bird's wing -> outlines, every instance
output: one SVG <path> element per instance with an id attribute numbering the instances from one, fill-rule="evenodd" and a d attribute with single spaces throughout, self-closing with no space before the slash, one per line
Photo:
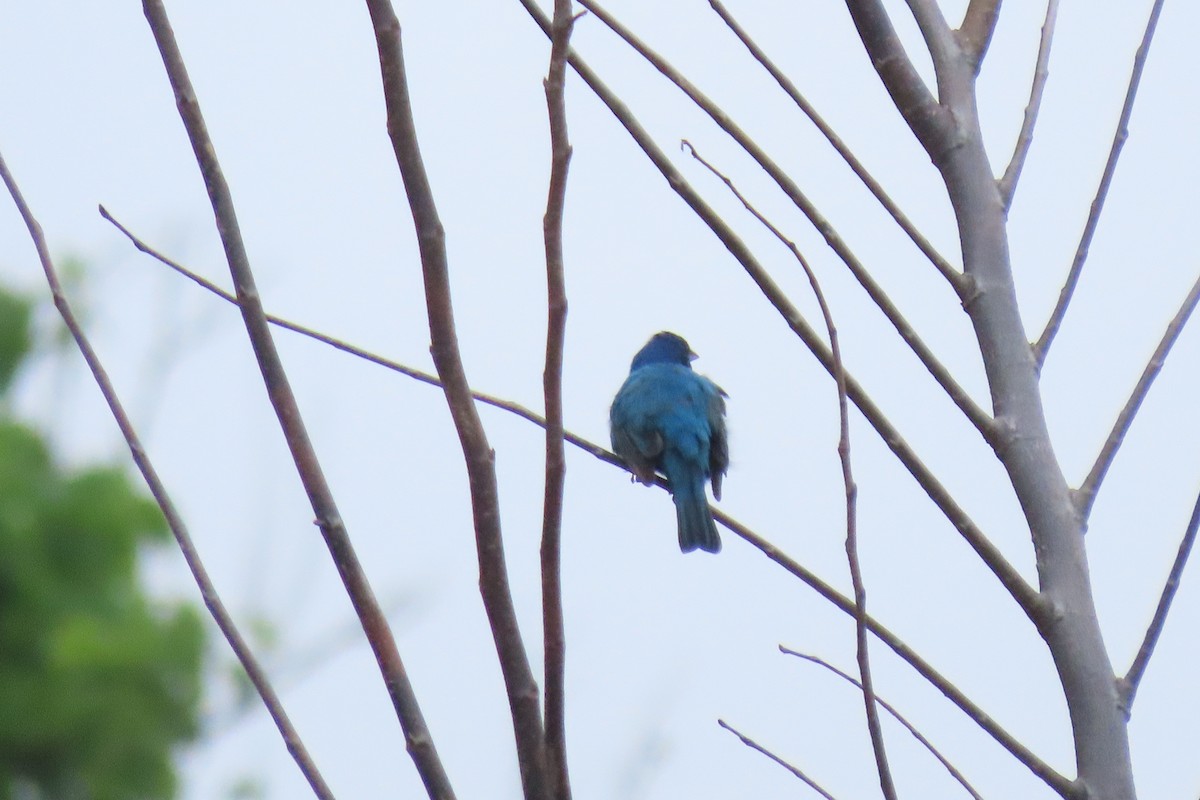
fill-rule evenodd
<path id="1" fill-rule="evenodd" d="M 709 471 L 714 498 L 720 501 L 722 479 L 729 466 L 729 457 L 728 438 L 725 417 L 725 402 L 726 392 L 710 380 L 703 378 L 708 386 L 707 420 L 710 428 Z"/>

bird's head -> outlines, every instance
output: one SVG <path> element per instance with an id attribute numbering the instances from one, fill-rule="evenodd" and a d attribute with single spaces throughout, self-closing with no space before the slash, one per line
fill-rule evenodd
<path id="1" fill-rule="evenodd" d="M 664 331 L 656 334 L 647 342 L 635 356 L 631 364 L 631 371 L 650 364 L 666 363 L 677 364 L 690 367 L 690 362 L 698 356 L 691 350 L 686 340 L 676 334 Z"/>

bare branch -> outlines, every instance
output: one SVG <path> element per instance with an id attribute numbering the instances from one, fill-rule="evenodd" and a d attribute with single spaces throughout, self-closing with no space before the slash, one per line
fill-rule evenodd
<path id="1" fill-rule="evenodd" d="M 419 147 L 410 100 L 401 41 L 401 29 L 390 0 L 366 0 L 378 49 L 389 133 L 414 222 L 420 254 L 431 337 L 431 352 L 463 451 L 469 482 L 480 574 L 480 590 L 499 659 L 510 706 L 523 789 L 526 800 L 549 800 L 551 787 L 545 757 L 545 737 L 537 686 L 522 639 L 509 585 L 502 539 L 494 456 L 474 404 L 460 354 L 455 328 L 444 233 Z"/>
<path id="2" fill-rule="evenodd" d="M 905 0 L 930 53 L 940 84 L 940 76 L 947 67 L 948 60 L 956 56 L 959 50 L 958 42 L 946 21 L 936 0 Z"/>
<path id="3" fill-rule="evenodd" d="M 826 138 L 855 174 L 913 242 L 961 296 L 965 289 L 960 271 L 949 263 L 922 234 L 808 100 L 801 94 L 795 85 L 764 52 L 730 13 L 720 0 L 709 0 L 711 6 L 752 55 L 757 60 Z"/>
<path id="4" fill-rule="evenodd" d="M 825 344 L 730 226 L 707 204 L 670 161 L 628 109 L 573 50 L 569 55 L 569 63 L 619 121 L 666 180 L 669 185 L 710 229 L 745 270 L 787 323 L 829 373 L 833 374 L 832 355 Z M 847 375 L 847 394 L 893 452 L 935 504 L 989 567 L 1031 620 L 1036 619 L 1040 601 L 1038 595 L 978 528 L 953 497 L 921 461 L 858 382 Z M 549 31 L 549 21 L 533 0 L 519 0 L 544 31 Z"/>
<path id="5" fill-rule="evenodd" d="M 954 765 L 913 725 L 897 710 L 882 697 L 876 696 L 879 705 L 891 714 L 918 742 L 924 746 L 947 771 L 975 800 L 982 800 L 981 796 Z M 862 685 L 857 679 L 818 656 L 799 652 L 781 645 L 779 649 L 782 653 L 794 656 L 818 665 L 822 667 L 862 690 Z"/>
<path id="6" fill-rule="evenodd" d="M 1058 8 L 1059 0 L 1048 0 L 1046 14 L 1041 34 L 1029 100 L 1024 112 L 1023 122 L 1009 163 L 1003 175 L 997 183 L 1004 209 L 1010 209 L 1018 181 L 1032 142 L 1034 129 L 1041 103 L 1045 85 L 1049 75 L 1048 65 Z"/>
<path id="7" fill-rule="evenodd" d="M 1070 783 L 1038 758 L 976 705 L 897 636 L 869 615 L 865 621 L 867 628 L 903 660 L 1033 772 L 1061 793 L 1070 787 Z M 855 613 L 855 602 L 838 592 L 820 578 L 733 518 L 717 509 L 712 509 L 714 519 L 736 535 L 748 542 L 840 610 L 853 617 Z M 379 356 L 338 339 L 275 316 L 268 316 L 272 323 L 388 369 L 395 371 L 429 385 L 440 387 L 442 382 L 437 377 Z M 236 298 L 146 245 L 109 215 L 102 211 L 138 248 L 225 300 L 236 304 Z M 522 405 L 487 394 L 472 391 L 472 397 L 477 401 L 513 414 L 545 429 L 547 420 Z M 568 431 L 564 431 L 565 441 L 596 458 L 623 470 L 629 469 L 622 461 L 606 449 Z M 657 485 L 666 490 L 666 481 L 660 478 Z M 853 400 L 852 384 L 847 384 L 847 392 Z"/>
<path id="8" fill-rule="evenodd" d="M 870 666 L 866 617 L 866 593 L 858 554 L 856 501 L 858 492 L 852 471 L 849 420 L 845 369 L 841 354 L 837 329 L 826 299 L 815 273 L 795 243 L 755 207 L 727 176 L 700 155 L 691 144 L 685 141 L 684 146 L 692 156 L 723 182 L 748 211 L 782 243 L 789 249 L 807 276 L 819 306 L 829 339 L 835 377 L 839 415 L 839 438 L 837 450 L 841 465 L 846 501 L 846 535 L 845 544 L 854 593 L 857 653 L 868 728 L 882 792 L 886 800 L 896 800 L 896 792 L 888 761 L 877 709 Z"/>
<path id="9" fill-rule="evenodd" d="M 1200 527 L 1200 496 L 1198 496 L 1190 519 L 1181 542 L 1152 620 L 1146 632 L 1143 642 L 1128 671 L 1119 684 L 1122 705 L 1128 718 L 1141 681 L 1165 625 L 1166 618 L 1178 588 L 1183 571 L 1185 567 Z"/>
<path id="10" fill-rule="evenodd" d="M 1069 272 L 1054 309 L 1041 335 L 1033 346 L 1036 363 L 1040 369 L 1045 361 L 1048 350 L 1062 323 L 1088 254 L 1113 177 L 1120 153 L 1129 134 L 1128 127 L 1141 78 L 1163 4 L 1163 0 L 1155 0 L 1140 44 L 1135 55 L 1131 75 L 1122 109 L 1107 161 Z"/>
<path id="11" fill-rule="evenodd" d="M 815 791 L 826 800 L 837 800 L 833 796 L 799 769 L 740 732 L 720 718 L 717 725 L 732 733 L 745 745 L 759 752 L 786 769 Z"/>
<path id="12" fill-rule="evenodd" d="M 897 332 L 951 399 L 990 444 L 995 444 L 994 429 L 990 416 L 978 406 L 927 346 L 829 222 L 790 177 L 762 149 L 714 103 L 660 56 L 593 0 L 580 0 L 584 5 L 681 90 L 752 156 L 810 221 L 851 272 L 873 301 L 889 320 Z M 961 282 L 957 273 L 951 283 L 957 289 Z"/>
<path id="13" fill-rule="evenodd" d="M 267 314 L 266 319 L 272 324 L 322 343 L 348 354 L 438 388 L 442 388 L 442 383 L 437 376 L 383 357 L 342 340 L 272 314 Z M 238 301 L 235 296 L 146 244 L 101 206 L 100 214 L 127 237 L 135 247 L 215 295 L 236 306 Z M 506 411 L 545 429 L 547 424 L 545 418 L 520 404 L 484 393 L 472 391 L 472 396 L 476 401 Z M 564 437 L 567 442 L 601 460 L 623 468 L 623 462 L 609 451 L 565 430 Z"/>
<path id="14" fill-rule="evenodd" d="M 219 164 L 187 72 L 161 0 L 144 0 L 143 8 L 157 44 L 176 99 L 176 103 L 209 194 L 237 294 L 238 304 L 269 396 L 323 536 L 370 643 L 405 734 L 406 744 L 431 798 L 450 798 L 454 795 L 431 738 L 385 616 L 358 561 L 345 526 L 309 438 L 269 328 L 240 233 L 232 198 Z"/>
<path id="15" fill-rule="evenodd" d="M 1092 468 L 1077 492 L 1076 501 L 1084 520 L 1089 516 L 1101 484 L 1155 379 L 1161 370 L 1166 358 L 1200 299 L 1200 277 L 1198 277 L 1175 316 L 1171 321 L 1110 432 Z"/>
<path id="16" fill-rule="evenodd" d="M 896 654 L 1034 774 L 1063 797 L 1071 797 L 1074 793 L 1074 784 L 1043 761 L 964 694 L 954 683 L 940 673 L 894 633 L 868 614 L 865 623 L 869 630 Z M 758 549 L 771 560 L 800 580 L 841 611 L 853 617 L 857 613 L 854 601 L 844 596 L 815 574 L 788 556 L 768 541 L 720 510 L 713 509 L 714 518 L 729 530 Z"/>
<path id="17" fill-rule="evenodd" d="M 948 110 L 938 103 L 920 77 L 904 49 L 881 0 L 846 0 L 848 9 L 874 67 L 897 108 L 917 138 L 937 166 L 954 143 L 955 123 Z"/>
<path id="18" fill-rule="evenodd" d="M 147 454 L 99 358 L 82 328 L 62 288 L 42 230 L 25 201 L 1 154 L 0 175 L 25 223 L 38 255 L 56 307 L 88 366 L 129 448 L 133 460 L 163 514 L 213 620 L 235 654 L 275 724 L 287 748 L 316 796 L 322 800 L 333 800 L 333 795 L 296 731 L 265 671 L 242 636 L 220 597 L 201 559 L 185 523 Z"/>
<path id="19" fill-rule="evenodd" d="M 565 638 L 561 584 L 561 535 L 565 478 L 565 458 L 563 432 L 562 378 L 567 302 L 565 285 L 562 228 L 571 148 L 568 135 L 565 99 L 566 57 L 573 25 L 571 0 L 555 0 L 549 70 L 545 83 L 551 142 L 551 170 L 544 230 L 547 272 L 547 296 L 548 314 L 544 388 L 546 416 L 546 451 L 544 508 L 541 553 L 545 686 L 546 761 L 551 788 L 550 796 L 556 800 L 570 800 L 571 793 L 566 755 L 565 713 Z"/>
<path id="20" fill-rule="evenodd" d="M 957 34 L 961 47 L 974 66 L 974 71 L 977 75 L 992 38 L 999 15 L 1001 0 L 971 0 Z"/>

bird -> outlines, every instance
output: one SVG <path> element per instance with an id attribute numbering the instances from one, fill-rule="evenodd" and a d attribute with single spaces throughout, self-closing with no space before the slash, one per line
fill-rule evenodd
<path id="1" fill-rule="evenodd" d="M 683 337 L 665 330 L 654 335 L 632 359 L 629 375 L 617 393 L 610 408 L 610 432 L 614 452 L 626 463 L 636 480 L 646 485 L 654 484 L 656 471 L 665 474 L 676 509 L 679 547 L 685 553 L 698 549 L 713 553 L 720 552 L 721 543 L 705 492 L 705 480 L 710 480 L 714 498 L 720 500 L 722 480 L 730 464 L 725 416 L 727 394 L 710 379 L 693 371 L 691 363 L 697 357 Z"/>

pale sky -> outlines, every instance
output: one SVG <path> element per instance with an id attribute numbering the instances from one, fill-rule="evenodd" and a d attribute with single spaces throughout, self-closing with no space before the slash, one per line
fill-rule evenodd
<path id="1" fill-rule="evenodd" d="M 71 294 L 230 608 L 245 627 L 267 622 L 278 641 L 264 656 L 301 735 L 339 798 L 424 796 L 381 681 L 321 542 L 234 311 L 133 249 L 97 212 L 99 202 L 152 244 L 225 286 L 229 282 L 209 204 L 139 3 L 6 3 L 0 30 L 0 148 L 57 253 L 87 264 Z M 820 669 L 778 653 L 779 643 L 854 668 L 852 622 L 729 532 L 720 556 L 678 553 L 670 499 L 587 455 L 569 449 L 563 554 L 568 654 L 568 752 L 576 798 L 810 797 L 808 788 L 716 726 L 720 717 L 808 772 L 841 799 L 877 792 L 859 694 Z M 572 145 L 565 246 L 569 310 L 565 378 L 566 427 L 607 445 L 607 409 L 635 351 L 655 330 L 676 330 L 701 354 L 695 366 L 728 390 L 733 463 L 720 507 L 847 592 L 834 386 L 730 256 L 675 195 L 601 104 L 572 75 L 567 98 Z M 414 366 L 429 368 L 428 332 L 411 221 L 386 133 L 373 34 L 363 5 L 265 0 L 167 4 L 228 181 L 267 309 Z M 276 335 L 310 430 L 374 589 L 387 605 L 418 697 L 460 798 L 519 796 L 508 709 L 479 594 L 462 455 L 440 392 L 282 331 Z M 517 1 L 398 2 L 419 135 L 447 236 L 459 334 L 472 386 L 540 409 L 545 317 L 541 226 L 549 163 L 542 82 L 549 46 Z M 1076 298 L 1043 372 L 1047 417 L 1068 481 L 1079 483 L 1198 268 L 1192 242 L 1200 169 L 1194 146 L 1200 106 L 1192 3 L 1167 3 L 1150 56 L 1125 150 Z M 814 324 L 812 293 L 793 260 L 677 145 L 685 137 L 729 174 L 804 249 L 824 283 L 841 333 L 847 365 L 990 538 L 1031 582 L 1036 580 L 1028 533 L 995 457 L 898 340 L 820 237 L 727 137 L 593 18 L 581 19 L 573 42 L 710 202 L 732 222 Z M 1069 727 L 1052 663 L 1032 627 L 860 416 L 852 440 L 869 608 L 1043 759 L 1073 776 Z M 703 2 L 612 0 L 608 7 L 735 117 L 795 177 L 976 400 L 989 400 L 970 327 L 950 289 Z M 1108 149 L 1150 3 L 1063 3 L 1038 132 L 1009 219 L 1014 268 L 1029 337 L 1039 334 L 1070 263 Z M 1199 334 L 1185 330 L 1102 489 L 1087 540 L 1103 630 L 1117 671 L 1125 672 L 1151 614 L 1200 485 Z M 958 263 L 954 223 L 938 177 L 877 82 L 842 4 L 742 1 L 733 10 L 948 259 Z M 1200 709 L 1193 681 L 1200 599 L 1188 574 L 1138 698 L 1130 731 L 1141 797 L 1193 797 L 1200 789 L 1194 758 Z M 182 756 L 185 800 L 222 797 L 248 777 L 272 800 L 306 796 L 307 788 L 264 711 L 231 711 L 229 650 L 214 638 L 214 686 L 205 702 L 211 733 Z M 540 675 L 539 579 L 543 433 L 528 423 L 490 408 L 481 412 L 497 457 L 508 562 L 523 631 Z M 1050 790 L 876 642 L 876 686 L 960 767 L 985 797 L 1052 797 Z M 51 431 L 72 462 L 128 458 L 114 424 L 76 356 L 32 369 L 19 390 L 18 409 Z M 979 81 L 984 127 L 996 172 L 1007 163 L 1028 93 L 1044 4 L 1009 2 Z M 899 791 L 905 797 L 960 797 L 963 793 L 899 726 L 884 722 Z M 0 209 L 0 279 L 33 291 L 44 289 L 32 249 L 11 203 Z M 157 592 L 199 602 L 180 556 L 167 551 L 146 567 Z M 888 3 L 912 54 L 920 43 L 903 3 Z"/>

